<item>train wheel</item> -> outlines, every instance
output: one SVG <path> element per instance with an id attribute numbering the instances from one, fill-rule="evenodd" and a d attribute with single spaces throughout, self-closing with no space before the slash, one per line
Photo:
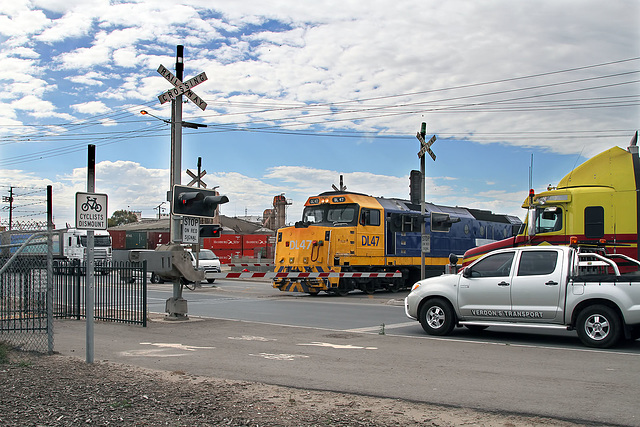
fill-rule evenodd
<path id="1" fill-rule="evenodd" d="M 399 286 L 393 283 L 391 283 L 385 285 L 385 289 L 390 292 L 395 293 L 399 292 Z"/>
<path id="2" fill-rule="evenodd" d="M 333 293 L 340 296 L 346 296 L 352 289 L 352 284 L 343 279 L 340 279 L 337 288 L 333 288 L 331 289 L 332 293 Z"/>
<path id="3" fill-rule="evenodd" d="M 374 294 L 375 290 L 375 287 L 372 281 L 367 281 L 362 283 L 361 283 L 359 289 L 364 293 L 370 295 Z"/>

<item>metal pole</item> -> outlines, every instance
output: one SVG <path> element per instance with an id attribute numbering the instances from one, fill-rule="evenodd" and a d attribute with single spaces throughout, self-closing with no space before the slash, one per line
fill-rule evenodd
<path id="1" fill-rule="evenodd" d="M 182 124 L 182 95 L 178 95 L 172 102 L 171 137 L 171 148 L 170 189 L 168 194 L 172 195 L 173 186 L 181 184 Z M 175 242 L 180 243 L 182 239 L 180 229 L 180 219 L 171 213 L 170 218 L 170 233 L 171 243 Z M 184 47 L 178 44 L 177 49 L 175 70 L 177 77 L 181 82 L 183 78 L 184 62 L 183 57 Z M 168 202 L 172 202 L 171 196 Z"/>
<path id="2" fill-rule="evenodd" d="M 9 199 L 9 230 L 12 230 L 12 221 L 13 201 L 13 188 L 15 187 L 10 187 L 10 195 L 8 201 Z"/>
<path id="3" fill-rule="evenodd" d="M 47 284 L 46 299 L 48 346 L 48 354 L 53 354 L 54 349 L 53 322 L 53 232 L 52 209 L 52 186 L 48 184 L 47 189 L 47 269 Z"/>
<path id="4" fill-rule="evenodd" d="M 85 304 L 86 326 L 86 363 L 92 364 L 94 361 L 94 272 L 94 230 L 87 230 L 87 246 L 86 269 Z M 88 145 L 87 193 L 95 193 L 95 145 Z"/>
<path id="5" fill-rule="evenodd" d="M 425 192 L 426 186 L 425 163 L 425 156 L 423 155 L 420 159 L 420 170 L 422 178 L 420 187 L 421 187 L 420 195 L 421 205 L 421 273 L 421 279 L 425 279 L 425 262 L 424 241 L 426 237 L 426 230 L 424 218 L 426 209 L 425 206 Z M 424 121 L 421 126 L 421 134 L 424 141 L 426 134 L 426 124 Z"/>
<path id="6" fill-rule="evenodd" d="M 169 193 L 172 196 L 173 186 L 181 184 L 181 167 L 182 123 L 182 95 L 178 95 L 172 102 L 172 131 L 171 160 L 171 188 Z M 172 298 L 167 301 L 167 307 L 173 307 L 169 310 L 169 318 L 174 319 L 182 319 L 187 317 L 184 314 L 173 311 L 177 302 L 183 300 L 182 295 L 182 286 L 180 278 L 175 278 L 173 281 L 173 287 Z M 174 215 L 172 210 L 170 217 L 170 237 L 172 243 L 182 243 L 182 234 L 180 217 Z M 181 81 L 183 80 L 184 61 L 183 57 L 184 49 L 183 45 L 178 45 L 177 48 L 175 69 L 177 78 Z M 174 197 L 171 197 L 170 202 L 171 204 Z"/>

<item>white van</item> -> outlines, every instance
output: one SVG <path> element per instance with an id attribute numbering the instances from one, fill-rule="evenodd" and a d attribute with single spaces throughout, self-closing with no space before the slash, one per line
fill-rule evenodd
<path id="1" fill-rule="evenodd" d="M 216 278 L 210 277 L 215 273 L 221 272 L 221 264 L 218 256 L 212 251 L 208 249 L 200 249 L 198 253 L 192 251 L 188 249 L 186 250 L 191 256 L 193 266 L 199 270 L 204 272 L 205 278 L 208 283 L 214 283 L 215 279 Z M 196 261 L 196 255 L 198 259 Z"/>

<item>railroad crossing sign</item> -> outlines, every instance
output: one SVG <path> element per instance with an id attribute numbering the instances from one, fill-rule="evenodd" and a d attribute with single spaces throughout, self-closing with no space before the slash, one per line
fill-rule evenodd
<path id="1" fill-rule="evenodd" d="M 175 87 L 163 93 L 158 97 L 161 104 L 174 100 L 177 97 L 184 94 L 188 98 L 202 110 L 204 111 L 207 105 L 208 104 L 192 91 L 191 88 L 207 80 L 205 71 L 183 83 L 165 67 L 161 64 L 157 71 L 161 75 Z"/>
<path id="2" fill-rule="evenodd" d="M 195 184 L 199 182 L 200 184 L 203 188 L 207 188 L 207 187 L 206 183 L 201 179 L 206 175 L 206 170 L 201 171 L 199 175 L 199 176 L 187 169 L 187 173 L 192 179 L 187 186 L 192 186 Z"/>
<path id="3" fill-rule="evenodd" d="M 417 154 L 420 159 L 424 156 L 425 152 L 429 154 L 434 161 L 436 160 L 436 156 L 434 152 L 430 149 L 431 145 L 436 141 L 436 137 L 435 135 L 431 137 L 429 141 L 426 142 L 420 132 L 418 132 L 416 136 L 417 138 L 421 143 L 421 150 Z"/>

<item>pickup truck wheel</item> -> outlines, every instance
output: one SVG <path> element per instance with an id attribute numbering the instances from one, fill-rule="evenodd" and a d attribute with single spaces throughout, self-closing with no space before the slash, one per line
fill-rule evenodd
<path id="1" fill-rule="evenodd" d="M 600 348 L 607 348 L 616 344 L 620 339 L 622 330 L 620 318 L 614 310 L 604 305 L 593 305 L 582 310 L 578 316 L 576 328 L 579 338 L 586 346 Z"/>
<path id="2" fill-rule="evenodd" d="M 211 284 L 215 282 L 215 279 L 207 279 L 207 281 L 210 285 Z"/>
<path id="3" fill-rule="evenodd" d="M 158 284 L 156 283 L 160 283 L 160 279 L 159 277 L 156 273 L 152 273 L 151 276 L 151 283 Z"/>
<path id="4" fill-rule="evenodd" d="M 431 335 L 442 336 L 449 334 L 454 329 L 456 322 L 454 310 L 448 302 L 440 298 L 435 298 L 428 301 L 421 307 L 419 318 L 421 325 L 427 334 Z"/>

